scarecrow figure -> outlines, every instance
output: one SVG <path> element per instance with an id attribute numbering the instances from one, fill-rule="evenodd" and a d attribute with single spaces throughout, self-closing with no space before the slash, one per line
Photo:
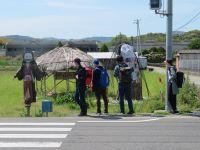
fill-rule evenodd
<path id="1" fill-rule="evenodd" d="M 19 69 L 14 77 L 15 79 L 17 76 L 18 80 L 22 80 L 24 81 L 23 86 L 24 84 L 24 100 L 25 106 L 30 108 L 32 102 L 36 102 L 36 96 L 35 83 L 35 79 L 37 80 L 41 80 L 44 75 L 44 74 L 38 67 L 34 59 L 33 53 L 28 51 L 26 51 L 23 55 L 23 60 L 21 68 Z"/>

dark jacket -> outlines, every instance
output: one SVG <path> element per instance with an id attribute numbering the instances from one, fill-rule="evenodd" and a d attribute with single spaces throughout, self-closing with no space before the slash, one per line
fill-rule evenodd
<path id="1" fill-rule="evenodd" d="M 76 86 L 79 87 L 85 87 L 86 85 L 86 78 L 87 74 L 85 68 L 81 66 L 77 69 L 77 70 L 75 74 L 75 76 L 78 75 L 78 79 L 76 79 Z"/>
<path id="2" fill-rule="evenodd" d="M 93 91 L 95 91 L 100 88 L 101 88 L 100 81 L 101 72 L 103 69 L 103 67 L 101 66 L 99 66 L 96 68 L 95 69 L 93 72 L 93 78 L 92 83 L 93 87 Z"/>
<path id="3" fill-rule="evenodd" d="M 121 73 L 120 68 L 128 67 L 129 66 L 125 63 L 121 63 L 117 65 L 116 65 L 113 72 L 114 77 L 118 78 L 118 82 L 121 84 L 122 82 L 124 85 L 124 83 L 121 78 Z M 129 75 L 131 76 L 127 76 L 127 80 L 131 80 L 125 84 L 132 84 L 131 83 L 132 79 L 131 74 L 134 70 L 135 69 L 131 68 L 128 70 L 128 75 Z"/>
<path id="4" fill-rule="evenodd" d="M 30 64 L 30 69 L 32 70 L 33 78 L 39 81 L 45 76 L 45 72 L 42 72 L 38 67 L 35 61 L 32 61 Z M 25 68 L 25 64 L 27 63 L 23 62 L 21 68 L 19 69 L 14 77 L 14 78 L 18 78 L 18 80 L 22 80 L 24 78 L 25 74 L 24 69 L 25 71 L 26 66 Z"/>
<path id="5" fill-rule="evenodd" d="M 178 93 L 177 79 L 176 72 L 176 67 L 174 66 L 172 66 L 168 68 L 168 77 L 169 87 L 171 83 L 173 85 L 171 86 L 172 88 L 173 95 L 179 94 Z"/>
<path id="6" fill-rule="evenodd" d="M 26 106 L 30 106 L 32 102 L 36 102 L 36 96 L 35 83 L 35 79 L 37 80 L 41 80 L 44 76 L 45 74 L 41 71 L 40 70 L 35 62 L 36 61 L 32 61 L 29 65 L 26 65 L 23 61 L 23 63 L 20 69 L 19 69 L 14 77 L 17 78 L 19 79 L 17 80 L 23 80 L 24 82 L 24 101 L 26 105 Z"/>

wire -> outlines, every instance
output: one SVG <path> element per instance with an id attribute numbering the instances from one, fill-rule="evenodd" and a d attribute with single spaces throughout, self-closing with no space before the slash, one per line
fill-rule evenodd
<path id="1" fill-rule="evenodd" d="M 197 19 L 200 15 L 200 10 L 198 13 L 187 22 L 183 25 L 177 28 L 175 31 L 178 31 L 191 23 L 197 20 Z"/>

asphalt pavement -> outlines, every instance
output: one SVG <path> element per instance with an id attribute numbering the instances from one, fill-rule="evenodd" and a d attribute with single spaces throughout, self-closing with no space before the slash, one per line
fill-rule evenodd
<path id="1" fill-rule="evenodd" d="M 45 149 L 56 150 L 189 150 L 199 150 L 200 144 L 200 117 L 182 116 L 154 117 L 119 116 L 97 116 L 93 115 L 88 117 L 77 117 L 55 118 L 0 118 L 0 149 L 19 150 L 41 150 Z"/>

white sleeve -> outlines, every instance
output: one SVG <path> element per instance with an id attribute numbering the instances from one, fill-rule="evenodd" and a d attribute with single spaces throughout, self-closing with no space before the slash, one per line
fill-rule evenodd
<path id="1" fill-rule="evenodd" d="M 168 81 L 171 81 L 173 77 L 168 69 Z"/>

